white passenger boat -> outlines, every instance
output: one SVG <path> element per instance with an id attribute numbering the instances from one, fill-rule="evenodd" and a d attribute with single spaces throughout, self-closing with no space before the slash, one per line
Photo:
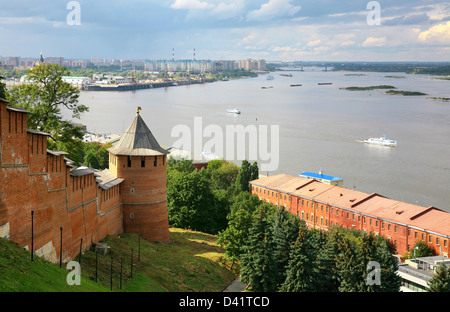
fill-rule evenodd
<path id="1" fill-rule="evenodd" d="M 381 138 L 371 138 L 364 140 L 364 143 L 374 144 L 378 145 L 387 146 L 393 146 L 393 147 L 397 146 L 397 141 L 383 137 L 379 137 Z"/>
<path id="2" fill-rule="evenodd" d="M 228 109 L 227 111 L 228 113 L 239 114 L 241 113 L 239 109 L 235 108 L 233 109 Z"/>

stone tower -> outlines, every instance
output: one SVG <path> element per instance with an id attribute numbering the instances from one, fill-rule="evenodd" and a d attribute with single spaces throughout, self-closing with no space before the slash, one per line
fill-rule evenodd
<path id="1" fill-rule="evenodd" d="M 124 233 L 140 233 L 144 239 L 151 241 L 169 242 L 169 231 L 166 190 L 166 182 L 167 174 L 166 169 L 168 152 L 161 148 L 139 113 L 139 108 L 136 116 L 126 131 L 116 145 L 109 149 L 109 170 L 115 176 L 124 180 L 121 185 Z"/>

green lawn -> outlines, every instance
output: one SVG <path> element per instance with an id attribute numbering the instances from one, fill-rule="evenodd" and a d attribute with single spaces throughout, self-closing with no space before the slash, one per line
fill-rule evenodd
<path id="1" fill-rule="evenodd" d="M 217 245 L 215 236 L 193 231 L 171 228 L 171 240 L 169 244 L 152 243 L 140 238 L 140 253 L 138 236 L 134 234 L 122 234 L 118 236 L 108 236 L 102 241 L 108 243 L 108 251 L 106 255 L 97 255 L 97 272 L 95 268 L 96 258 L 94 250 L 87 250 L 82 254 L 81 263 L 81 285 L 69 286 L 66 281 L 67 276 L 70 271 L 66 269 L 66 264 L 61 268 L 56 264 L 50 263 L 35 256 L 31 262 L 29 252 L 12 242 L 0 238 L 0 291 L 5 292 L 109 292 L 111 287 L 111 258 L 112 260 L 112 291 L 139 292 L 200 292 L 204 291 L 219 292 L 223 290 L 237 277 L 230 269 L 230 264 L 224 259 L 224 250 Z M 133 268 L 131 268 L 131 249 L 133 249 Z M 120 288 L 121 272 L 122 270 L 122 288 Z M 74 260 L 78 261 L 78 255 Z"/>

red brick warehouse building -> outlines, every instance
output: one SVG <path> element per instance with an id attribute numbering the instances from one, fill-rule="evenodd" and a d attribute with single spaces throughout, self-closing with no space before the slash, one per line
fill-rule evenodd
<path id="1" fill-rule="evenodd" d="M 0 99 L 0 237 L 9 239 L 28 249 L 31 249 L 31 232 L 33 227 L 33 250 L 36 254 L 54 262 L 72 259 L 79 253 L 81 241 L 83 250 L 102 239 L 108 234 L 117 234 L 125 232 L 138 233 L 147 240 L 165 242 L 169 242 L 169 231 L 166 195 L 166 176 L 167 152 L 160 146 L 138 112 L 135 118 L 117 144 L 109 150 L 109 168 L 101 171 L 86 167 L 78 167 L 65 157 L 65 152 L 47 150 L 48 133 L 27 129 L 28 111 L 9 106 L 7 101 Z M 61 242 L 62 233 L 62 255 L 60 250 Z"/>
<path id="2" fill-rule="evenodd" d="M 269 177 L 264 177 L 250 182 L 252 194 L 256 194 L 260 199 L 278 206 L 282 206 L 292 213 L 300 217 L 311 228 L 327 230 L 329 226 L 338 225 L 343 227 L 356 229 L 367 232 L 372 232 L 387 237 L 395 246 L 397 254 L 403 254 L 412 248 L 417 241 L 423 241 L 433 248 L 437 254 L 447 257 L 449 253 L 450 227 L 450 213 L 444 211 L 434 207 L 423 207 L 387 198 L 376 193 L 370 194 L 348 189 L 335 185 L 331 185 L 312 179 L 308 179 L 282 174 Z"/>

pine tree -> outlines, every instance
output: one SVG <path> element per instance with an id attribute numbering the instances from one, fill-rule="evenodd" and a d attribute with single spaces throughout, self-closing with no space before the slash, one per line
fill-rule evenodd
<path id="1" fill-rule="evenodd" d="M 339 281 L 339 292 L 355 292 L 360 291 L 360 285 L 365 282 L 364 277 L 361 271 L 361 263 L 358 259 L 358 254 L 354 245 L 355 243 L 348 237 L 342 237 L 338 245 L 338 253 L 336 261 L 337 276 Z"/>
<path id="2" fill-rule="evenodd" d="M 283 207 L 279 208 L 275 217 L 272 223 L 272 227 L 274 246 L 274 258 L 276 265 L 276 283 L 278 288 L 284 281 L 286 277 L 286 272 L 289 260 L 290 252 L 293 245 L 296 241 L 298 236 L 298 230 L 301 224 L 300 219 L 287 211 Z"/>
<path id="3" fill-rule="evenodd" d="M 377 237 L 376 259 L 379 263 L 381 272 L 380 285 L 377 287 L 375 287 L 375 291 L 382 292 L 399 292 L 402 283 L 401 278 L 397 273 L 398 269 L 398 263 L 394 256 L 392 255 L 390 245 L 384 237 Z"/>
<path id="4" fill-rule="evenodd" d="M 290 258 L 285 281 L 279 290 L 286 292 L 307 292 L 318 291 L 316 282 L 317 274 L 314 267 L 315 258 L 309 239 L 308 231 L 304 226 L 300 226 L 297 239 L 290 253 Z"/>
<path id="5" fill-rule="evenodd" d="M 238 193 L 242 191 L 249 191 L 249 182 L 251 178 L 251 167 L 250 163 L 246 160 L 243 160 L 236 179 L 235 183 L 235 187 L 236 193 Z"/>
<path id="6" fill-rule="evenodd" d="M 445 262 L 440 262 L 442 263 L 438 266 L 434 275 L 428 282 L 428 286 L 427 291 L 430 292 L 450 292 L 450 269 L 443 263 Z"/>
<path id="7" fill-rule="evenodd" d="M 253 291 L 262 292 L 262 291 L 269 292 L 277 290 L 275 281 L 276 269 L 275 263 L 273 257 L 273 245 L 270 220 L 263 206 L 261 206 L 254 219 L 254 222 L 249 234 L 248 241 L 241 256 L 241 280 L 245 283 L 249 283 Z"/>
<path id="8" fill-rule="evenodd" d="M 337 276 L 336 261 L 336 255 L 338 252 L 337 246 L 339 238 L 338 231 L 332 227 L 325 233 L 320 232 L 321 243 L 317 252 L 316 265 L 318 272 L 317 284 L 317 288 L 322 292 L 335 292 L 339 291 L 339 285 Z"/>
<path id="9" fill-rule="evenodd" d="M 253 162 L 250 169 L 250 181 L 255 180 L 259 178 L 259 170 L 257 162 Z"/>
<path id="10" fill-rule="evenodd" d="M 378 271 L 378 267 L 379 263 L 373 261 L 377 261 L 376 256 L 377 247 L 375 243 L 375 238 L 373 232 L 368 234 L 364 232 L 362 236 L 357 240 L 358 242 L 356 248 L 357 248 L 358 258 L 359 263 L 355 265 L 361 275 L 362 279 L 360 284 L 355 285 L 358 291 L 368 292 L 372 292 L 376 291 L 379 275 L 382 275 Z M 375 268 L 371 266 L 375 263 Z"/>

